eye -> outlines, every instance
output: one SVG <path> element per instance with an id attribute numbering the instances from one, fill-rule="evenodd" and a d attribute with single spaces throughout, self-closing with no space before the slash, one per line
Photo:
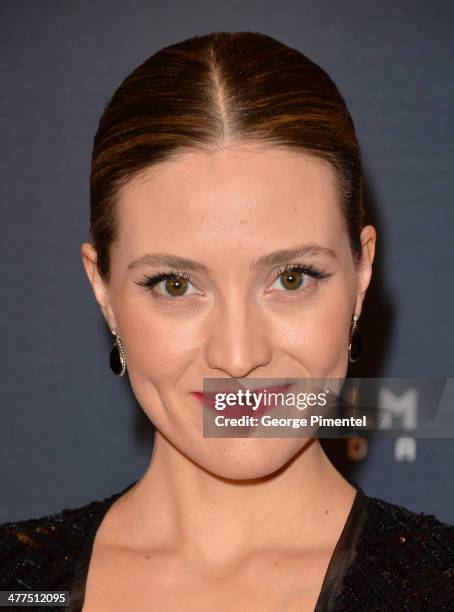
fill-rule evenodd
<path id="1" fill-rule="evenodd" d="M 181 297 L 185 297 L 194 293 L 197 293 L 197 290 L 188 293 L 188 289 L 193 285 L 190 282 L 190 275 L 187 273 L 169 272 L 167 273 L 161 273 L 151 276 L 147 276 L 142 280 L 137 282 L 138 285 L 143 286 L 164 297 L 176 298 Z"/>
<path id="2" fill-rule="evenodd" d="M 324 273 L 309 265 L 294 264 L 290 264 L 280 269 L 277 277 L 271 288 L 283 288 L 289 292 L 300 290 L 304 290 L 307 286 L 311 284 L 310 281 L 314 279 L 322 279 L 327 278 L 331 274 Z M 274 285 L 279 284 L 279 286 Z"/>

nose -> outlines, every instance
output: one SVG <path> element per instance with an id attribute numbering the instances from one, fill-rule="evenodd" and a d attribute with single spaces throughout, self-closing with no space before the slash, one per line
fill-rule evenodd
<path id="1" fill-rule="evenodd" d="M 260 309 L 256 304 L 239 302 L 232 299 L 228 304 L 224 302 L 217 310 L 211 320 L 208 340 L 206 346 L 206 358 L 208 366 L 212 369 L 221 370 L 230 377 L 238 378 L 247 376 L 253 371 L 269 364 L 272 352 L 272 341 Z M 263 375 L 258 371 L 257 376 Z"/>

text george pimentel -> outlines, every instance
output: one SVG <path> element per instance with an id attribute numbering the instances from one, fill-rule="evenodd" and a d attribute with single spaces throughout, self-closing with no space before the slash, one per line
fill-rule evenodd
<path id="1" fill-rule="evenodd" d="M 366 415 L 359 417 L 348 417 L 330 418 L 314 415 L 309 418 L 273 417 L 270 415 L 264 415 L 259 418 L 246 415 L 239 417 L 227 417 L 223 415 L 217 415 L 214 420 L 216 426 L 255 427 L 262 425 L 268 427 L 286 427 L 299 428 L 308 426 L 312 427 L 316 425 L 320 427 L 336 427 L 340 426 L 349 427 L 367 427 L 367 419 Z"/>
<path id="2" fill-rule="evenodd" d="M 274 417 L 266 413 L 259 418 L 249 415 L 244 415 L 235 417 L 219 415 L 214 418 L 216 426 L 223 426 L 256 427 L 260 424 L 267 427 L 289 427 L 298 428 L 310 426 L 327 427 L 367 427 L 367 416 L 357 417 L 353 416 L 347 417 L 330 418 L 319 415 L 312 415 L 308 418 Z M 235 393 L 216 393 L 215 409 L 221 412 L 228 406 L 240 405 L 249 407 L 255 410 L 262 404 L 269 405 L 269 401 L 272 395 L 276 401 L 278 395 L 286 406 L 292 405 L 300 410 L 304 410 L 309 406 L 325 406 L 327 402 L 326 393 L 301 393 L 295 394 L 287 393 L 285 401 L 282 393 L 255 393 L 248 390 L 239 390 Z"/>

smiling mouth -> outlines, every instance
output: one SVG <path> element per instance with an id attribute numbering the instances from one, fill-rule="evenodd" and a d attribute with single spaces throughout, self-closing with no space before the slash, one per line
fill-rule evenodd
<path id="1" fill-rule="evenodd" d="M 232 394 L 240 390 L 245 394 L 256 397 L 261 396 L 258 404 L 254 401 L 254 410 L 252 410 L 252 405 L 245 405 L 236 403 L 232 405 L 227 405 L 222 411 L 223 415 L 231 417 L 238 417 L 247 414 L 252 414 L 255 416 L 260 416 L 274 409 L 278 404 L 268 404 L 263 401 L 266 392 L 271 393 L 284 393 L 293 385 L 290 383 L 262 387 L 248 388 L 238 382 L 236 389 L 220 389 L 214 392 L 205 392 L 195 391 L 191 393 L 199 399 L 203 406 L 218 414 L 219 410 L 216 407 L 216 399 L 219 394 L 227 395 Z"/>
<path id="2" fill-rule="evenodd" d="M 262 387 L 249 387 L 241 382 L 236 382 L 236 385 L 229 388 L 219 389 L 215 391 L 206 392 L 202 391 L 194 391 L 191 393 L 198 395 L 198 396 L 209 397 L 217 395 L 218 393 L 222 393 L 226 394 L 238 392 L 240 390 L 245 392 L 248 391 L 252 394 L 257 393 L 262 393 L 266 391 L 271 392 L 278 392 L 288 388 L 291 386 L 291 383 L 287 383 L 276 385 L 269 385 Z"/>

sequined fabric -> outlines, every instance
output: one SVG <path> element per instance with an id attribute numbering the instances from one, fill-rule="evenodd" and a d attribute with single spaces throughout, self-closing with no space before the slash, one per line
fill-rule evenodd
<path id="1" fill-rule="evenodd" d="M 315 612 L 425 612 L 429 611 L 454 612 L 454 526 L 439 521 L 432 515 L 416 512 L 367 495 L 359 487 L 353 506 L 333 554 L 316 607 Z M 94 538 L 97 529 L 109 507 L 117 498 L 135 484 L 134 482 L 120 492 L 102 500 L 40 518 L 0 524 L 0 590 L 70 590 L 70 607 L 54 607 L 48 609 L 78 612 L 82 609 L 86 577 Z"/>

